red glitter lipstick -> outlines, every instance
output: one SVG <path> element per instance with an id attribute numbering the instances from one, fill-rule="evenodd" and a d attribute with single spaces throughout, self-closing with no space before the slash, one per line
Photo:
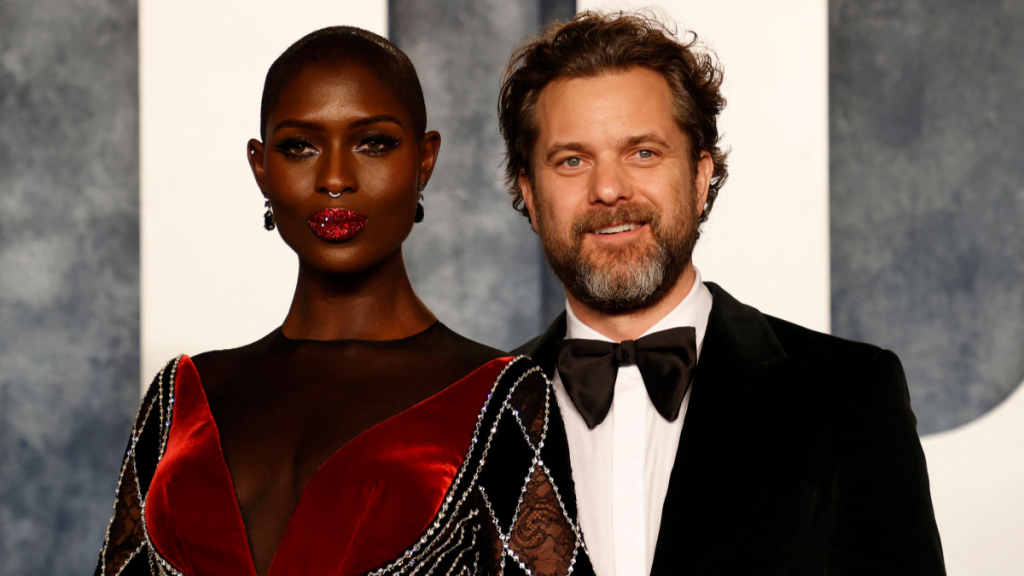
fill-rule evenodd
<path id="1" fill-rule="evenodd" d="M 323 239 L 330 242 L 342 242 L 348 240 L 357 234 L 367 222 L 368 218 L 358 213 L 349 210 L 338 208 L 326 208 L 311 215 L 307 221 L 313 232 Z"/>

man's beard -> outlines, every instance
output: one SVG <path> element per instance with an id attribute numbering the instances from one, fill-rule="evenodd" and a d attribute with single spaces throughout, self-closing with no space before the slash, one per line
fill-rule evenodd
<path id="1" fill-rule="evenodd" d="M 583 304 L 607 313 L 622 313 L 643 310 L 660 302 L 674 286 L 689 263 L 699 234 L 699 225 L 691 191 L 687 190 L 677 207 L 679 222 L 666 222 L 662 211 L 650 205 L 626 204 L 616 208 L 594 209 L 577 217 L 567 235 L 547 227 L 538 219 L 541 240 L 549 265 L 571 295 Z M 591 249 L 584 255 L 583 242 L 588 232 L 618 224 L 642 222 L 649 226 L 654 240 L 638 240 L 613 249 Z"/>

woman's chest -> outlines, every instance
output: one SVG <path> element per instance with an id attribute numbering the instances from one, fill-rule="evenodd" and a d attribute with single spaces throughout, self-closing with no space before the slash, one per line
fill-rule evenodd
<path id="1" fill-rule="evenodd" d="M 219 423 L 197 390 L 185 386 L 179 393 L 176 412 L 165 453 L 154 476 L 144 513 L 156 548 L 186 574 L 241 573 L 336 573 L 342 563 L 353 560 L 367 569 L 387 561 L 411 542 L 430 522 L 460 466 L 472 432 L 476 412 L 461 409 L 442 394 L 355 432 L 337 403 L 323 402 L 313 407 L 297 405 L 292 395 L 275 404 L 250 402 L 222 411 Z M 245 564 L 252 569 L 237 571 Z"/>

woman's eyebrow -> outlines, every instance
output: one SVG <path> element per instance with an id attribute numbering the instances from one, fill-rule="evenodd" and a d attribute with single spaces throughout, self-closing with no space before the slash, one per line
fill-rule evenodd
<path id="1" fill-rule="evenodd" d="M 381 114 L 352 121 L 349 125 L 350 130 L 367 125 L 383 122 L 387 122 L 395 124 L 404 129 L 404 125 L 397 117 L 387 114 Z M 273 133 L 283 128 L 294 128 L 314 131 L 323 129 L 322 125 L 318 123 L 294 119 L 286 119 L 277 124 L 274 128 Z"/>
<path id="2" fill-rule="evenodd" d="M 405 128 L 398 118 L 394 116 L 386 114 L 382 114 L 353 121 L 349 125 L 350 128 L 355 128 L 375 123 L 386 122 L 394 123 L 400 127 Z"/>
<path id="3" fill-rule="evenodd" d="M 274 128 L 272 134 L 283 128 L 296 128 L 306 130 L 318 130 L 323 129 L 321 125 L 316 123 L 293 119 L 286 119 L 277 124 Z"/>

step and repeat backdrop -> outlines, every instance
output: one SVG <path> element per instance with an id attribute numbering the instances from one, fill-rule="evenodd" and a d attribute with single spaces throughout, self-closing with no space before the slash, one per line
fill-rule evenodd
<path id="1" fill-rule="evenodd" d="M 512 48 L 544 24 L 586 9 L 646 9 L 696 34 L 724 63 L 728 104 L 722 119 L 731 172 L 694 257 L 703 275 L 764 312 L 822 331 L 891 348 L 903 359 L 929 463 L 935 507 L 950 575 L 1018 575 L 1024 555 L 1024 276 L 1024 91 L 1024 5 L 1003 2 L 851 0 L 601 2 L 447 0 L 143 2 L 89 0 L 78 3 L 0 1 L 0 574 L 76 574 L 93 561 L 109 517 L 118 465 L 142 387 L 171 356 L 252 343 L 281 324 L 294 291 L 298 262 L 278 235 L 262 229 L 263 200 L 245 161 L 246 141 L 258 135 L 261 90 L 267 67 L 288 45 L 310 31 L 329 25 L 356 25 L 389 37 L 414 60 L 425 90 L 430 127 L 443 135 L 440 159 L 423 201 L 426 215 L 404 247 L 416 291 L 447 325 L 473 339 L 507 350 L 537 335 L 561 309 L 565 300 L 526 221 L 512 209 L 502 185 L 502 145 L 495 118 L 498 78 Z"/>

